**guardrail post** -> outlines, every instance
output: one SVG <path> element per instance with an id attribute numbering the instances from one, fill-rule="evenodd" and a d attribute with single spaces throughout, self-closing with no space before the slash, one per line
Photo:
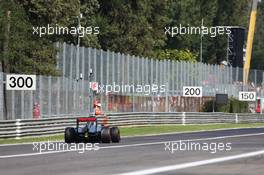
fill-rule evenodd
<path id="1" fill-rule="evenodd" d="M 184 111 L 182 114 L 182 125 L 184 125 L 185 127 L 186 121 L 186 113 Z"/>
<path id="2" fill-rule="evenodd" d="M 236 112 L 235 117 L 235 123 L 237 124 L 239 122 L 238 119 L 238 114 Z"/>
<path id="3" fill-rule="evenodd" d="M 50 117 L 52 113 L 52 108 L 51 110 L 52 106 L 52 98 L 55 98 L 53 97 L 52 96 L 52 89 L 53 91 L 52 86 L 52 78 L 50 75 L 48 78 L 48 116 Z"/>
<path id="4" fill-rule="evenodd" d="M 21 119 L 16 119 L 16 124 L 15 122 L 16 128 L 16 139 L 20 139 L 21 133 L 21 129 L 20 131 L 21 127 L 21 122 L 20 124 Z"/>
<path id="5" fill-rule="evenodd" d="M 8 118 L 12 120 L 12 119 L 16 119 L 15 112 L 15 91 L 11 91 L 11 100 L 12 98 L 11 103 L 12 103 L 11 106 L 11 116 Z"/>

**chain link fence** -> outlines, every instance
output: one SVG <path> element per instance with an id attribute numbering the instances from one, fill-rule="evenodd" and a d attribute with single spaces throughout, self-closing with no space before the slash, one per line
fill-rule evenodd
<path id="1" fill-rule="evenodd" d="M 99 83 L 101 91 L 96 97 L 102 104 L 103 111 L 108 112 L 170 112 L 193 111 L 199 111 L 202 104 L 207 100 L 213 97 L 217 93 L 227 93 L 229 97 L 238 98 L 239 91 L 244 90 L 252 90 L 257 92 L 257 96 L 263 96 L 264 78 L 264 71 L 254 70 L 249 71 L 249 82 L 247 86 L 243 86 L 243 68 L 233 68 L 228 66 L 210 65 L 198 62 L 193 63 L 168 60 L 160 60 L 145 58 L 106 51 L 90 48 L 78 47 L 64 43 L 57 43 L 56 46 L 59 50 L 57 57 L 58 69 L 61 70 L 61 76 L 57 77 L 37 76 L 37 91 L 6 91 L 6 116 L 5 113 L 3 83 L 0 84 L 0 119 L 21 119 L 33 117 L 32 111 L 35 104 L 39 104 L 42 118 L 53 116 L 87 115 L 91 111 L 89 97 L 89 73 L 91 68 L 93 71 L 93 81 Z M 203 86 L 203 98 L 181 98 L 183 86 Z M 163 87 L 164 91 L 158 90 L 153 93 L 153 84 L 156 87 Z M 0 79 L 2 83 L 6 75 L 0 72 Z M 131 88 L 123 88 L 129 86 Z M 115 87 L 118 88 L 115 92 Z"/>

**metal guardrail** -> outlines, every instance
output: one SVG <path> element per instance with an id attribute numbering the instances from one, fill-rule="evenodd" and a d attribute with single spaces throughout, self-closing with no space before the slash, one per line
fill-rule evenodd
<path id="1" fill-rule="evenodd" d="M 183 112 L 165 113 L 157 113 L 138 112 L 134 113 L 116 113 L 108 114 L 109 122 L 110 125 L 121 126 L 145 125 L 162 124 L 179 124 L 183 125 L 190 124 L 202 124 L 225 123 L 245 123 L 264 122 L 264 114 L 242 114 L 220 113 L 187 113 Z M 51 118 L 35 119 L 26 119 L 8 120 L 4 120 L 0 121 L 0 138 L 17 138 L 29 136 L 43 136 L 47 135 L 63 133 L 65 128 L 66 127 L 75 126 L 76 122 L 76 117 L 49 117 Z M 99 122 L 103 119 L 99 118 Z"/>

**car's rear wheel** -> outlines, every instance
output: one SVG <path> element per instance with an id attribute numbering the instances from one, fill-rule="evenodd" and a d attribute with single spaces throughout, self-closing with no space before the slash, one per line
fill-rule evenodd
<path id="1" fill-rule="evenodd" d="M 69 127 L 68 126 L 65 130 L 64 136 L 66 144 L 67 143 L 72 143 L 76 141 L 76 133 L 74 128 Z"/>
<path id="2" fill-rule="evenodd" d="M 112 142 L 117 143 L 120 141 L 120 129 L 119 131 L 118 127 L 113 127 L 110 129 L 111 137 Z"/>
<path id="3" fill-rule="evenodd" d="M 111 139 L 111 137 L 110 128 L 108 127 L 103 127 L 101 131 L 101 142 L 104 143 L 110 143 Z"/>

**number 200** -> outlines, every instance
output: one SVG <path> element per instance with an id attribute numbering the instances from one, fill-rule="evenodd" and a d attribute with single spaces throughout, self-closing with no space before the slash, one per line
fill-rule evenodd
<path id="1" fill-rule="evenodd" d="M 185 95 L 188 96 L 189 95 L 193 96 L 194 95 L 199 96 L 201 92 L 200 88 L 186 88 L 185 91 Z"/>

